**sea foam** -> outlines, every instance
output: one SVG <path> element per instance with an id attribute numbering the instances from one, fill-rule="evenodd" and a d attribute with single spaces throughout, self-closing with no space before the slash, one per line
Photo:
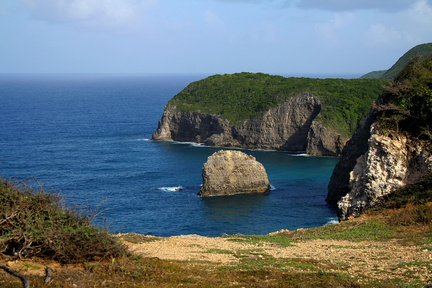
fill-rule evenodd
<path id="1" fill-rule="evenodd" d="M 176 186 L 172 187 L 163 187 L 157 188 L 160 190 L 170 192 L 175 192 L 182 191 L 183 189 L 183 187 L 181 186 Z"/>

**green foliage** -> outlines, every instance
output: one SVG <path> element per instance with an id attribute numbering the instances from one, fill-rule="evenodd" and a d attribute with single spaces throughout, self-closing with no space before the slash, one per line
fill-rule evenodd
<path id="1" fill-rule="evenodd" d="M 363 76 L 360 77 L 360 79 L 378 79 L 382 77 L 387 71 L 388 70 L 381 70 L 377 71 L 373 71 L 363 75 Z"/>
<path id="2" fill-rule="evenodd" d="M 381 78 L 384 79 L 394 79 L 404 68 L 410 62 L 415 58 L 417 57 L 424 58 L 428 57 L 432 57 L 432 43 L 427 43 L 425 44 L 417 45 L 404 54 Z"/>
<path id="3" fill-rule="evenodd" d="M 355 242 L 366 241 L 382 241 L 390 239 L 395 236 L 395 231 L 391 226 L 380 220 L 372 220 L 355 223 L 348 221 L 339 223 L 305 230 L 297 230 L 289 236 L 296 239 L 321 239 L 346 240 Z"/>
<path id="4" fill-rule="evenodd" d="M 287 247 L 292 246 L 292 239 L 286 237 L 282 235 L 242 235 L 236 234 L 238 235 L 230 235 L 226 236 L 227 239 L 234 242 L 239 242 L 257 245 L 260 246 L 267 244 L 275 244 L 280 246 Z"/>
<path id="5" fill-rule="evenodd" d="M 382 103 L 377 107 L 381 113 L 380 122 L 383 128 L 388 129 L 405 132 L 417 137 L 421 137 L 428 140 L 432 139 L 432 132 L 430 131 L 432 122 L 432 57 L 421 59 L 417 57 L 412 60 L 399 74 L 395 79 L 391 86 L 387 87 L 383 95 Z"/>
<path id="6" fill-rule="evenodd" d="M 109 257 L 117 256 L 125 252 L 124 247 L 112 236 L 108 233 L 91 225 L 91 218 L 75 210 L 62 208 L 60 198 L 41 189 L 36 191 L 24 185 L 19 185 L 0 178 L 0 253 L 9 254 L 22 258 L 33 256 L 56 260 L 63 263 L 80 262 Z"/>
<path id="7" fill-rule="evenodd" d="M 397 226 L 409 226 L 417 224 L 429 225 L 432 224 L 432 206 L 424 204 L 419 205 L 407 204 L 404 208 L 394 215 L 390 216 L 388 221 L 390 225 Z"/>
<path id="8" fill-rule="evenodd" d="M 347 136 L 351 135 L 358 123 L 370 108 L 372 103 L 377 99 L 383 88 L 389 82 L 378 79 L 325 79 L 303 78 L 288 78 L 260 73 L 239 73 L 235 74 L 215 75 L 190 84 L 182 91 L 171 99 L 168 105 L 175 106 L 181 111 L 195 111 L 207 114 L 218 115 L 234 124 L 238 123 L 246 119 L 254 118 L 273 107 L 300 93 L 307 92 L 316 96 L 320 99 L 323 105 L 321 120 L 324 124 Z"/>

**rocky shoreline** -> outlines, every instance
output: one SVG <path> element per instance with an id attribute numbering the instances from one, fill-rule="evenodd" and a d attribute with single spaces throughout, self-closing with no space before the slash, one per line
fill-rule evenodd
<path id="1" fill-rule="evenodd" d="M 240 123 L 232 124 L 227 120 L 215 115 L 203 114 L 199 112 L 185 112 L 178 110 L 175 106 L 167 105 L 159 122 L 157 130 L 152 134 L 152 140 L 190 142 L 203 143 L 208 146 L 233 147 L 248 149 L 258 149 L 292 151 L 305 151 L 309 155 L 339 156 L 343 147 L 348 139 L 331 129 L 322 125 L 320 121 L 316 120 L 322 108 L 322 104 L 317 97 L 308 93 L 302 93 L 263 113 L 257 118 L 244 120 Z"/>

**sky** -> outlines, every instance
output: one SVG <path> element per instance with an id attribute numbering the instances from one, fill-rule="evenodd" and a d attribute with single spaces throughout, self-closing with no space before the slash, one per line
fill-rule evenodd
<path id="1" fill-rule="evenodd" d="M 432 0 L 0 0 L 0 73 L 100 73 L 131 74 L 220 74 L 242 72 L 259 72 L 289 76 L 328 75 L 361 75 L 371 71 L 388 69 L 409 49 L 419 44 L 432 42 Z"/>

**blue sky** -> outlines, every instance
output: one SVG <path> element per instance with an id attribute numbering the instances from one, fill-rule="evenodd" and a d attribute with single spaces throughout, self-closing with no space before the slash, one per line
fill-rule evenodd
<path id="1" fill-rule="evenodd" d="M 432 0 L 0 0 L 0 73 L 190 73 L 221 74 L 248 71 L 297 76 L 316 74 L 332 75 L 339 74 L 361 74 L 374 70 L 388 69 L 404 53 L 415 45 L 432 42 Z"/>

